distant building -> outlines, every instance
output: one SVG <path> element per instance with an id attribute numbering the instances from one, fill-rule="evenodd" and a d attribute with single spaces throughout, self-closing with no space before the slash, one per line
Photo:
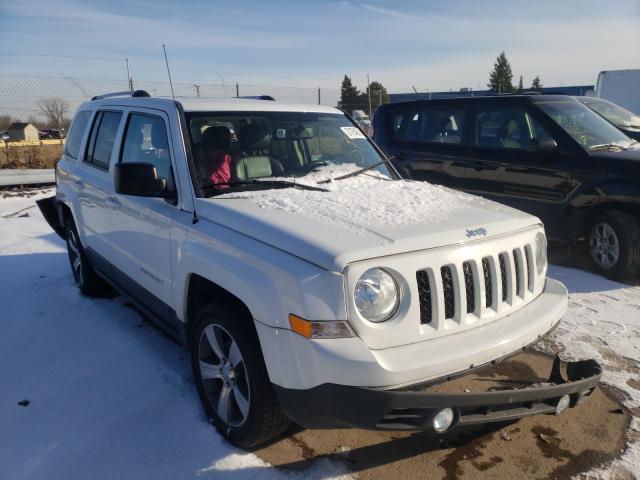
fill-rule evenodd
<path id="1" fill-rule="evenodd" d="M 9 137 L 9 141 L 39 141 L 39 136 L 38 131 L 36 127 L 29 123 L 16 122 L 11 125 L 8 130 L 7 134 Z"/>
<path id="2" fill-rule="evenodd" d="M 499 95 L 498 93 L 490 90 L 473 90 L 467 87 L 459 89 L 461 91 L 404 93 L 389 94 L 390 102 L 412 101 L 415 100 L 440 99 L 462 97 L 491 96 Z M 563 94 L 575 96 L 581 96 L 593 94 L 594 85 L 586 85 L 584 86 L 548 87 L 543 87 L 541 93 L 546 94 Z M 526 89 L 522 92 L 523 94 L 532 93 Z"/>

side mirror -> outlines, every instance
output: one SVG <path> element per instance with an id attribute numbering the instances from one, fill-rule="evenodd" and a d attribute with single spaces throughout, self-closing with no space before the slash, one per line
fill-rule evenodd
<path id="1" fill-rule="evenodd" d="M 537 151 L 544 154 L 552 153 L 558 149 L 558 143 L 552 138 L 548 137 L 546 138 L 538 139 L 534 139 L 533 141 Z"/>
<path id="2" fill-rule="evenodd" d="M 157 172 L 155 166 L 149 163 L 119 163 L 115 165 L 114 174 L 114 183 L 116 192 L 121 194 L 145 197 L 150 197 L 169 198 L 173 196 L 167 189 L 167 183 L 166 179 L 157 177 Z"/>

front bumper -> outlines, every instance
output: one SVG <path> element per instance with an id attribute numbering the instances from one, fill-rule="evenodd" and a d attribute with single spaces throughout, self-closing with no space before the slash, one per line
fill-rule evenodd
<path id="1" fill-rule="evenodd" d="M 347 428 L 352 427 L 369 429 L 433 431 L 432 423 L 436 413 L 445 408 L 452 408 L 456 416 L 451 428 L 468 425 L 511 420 L 538 414 L 554 413 L 561 397 L 569 394 L 571 407 L 578 405 L 594 391 L 602 372 L 597 362 L 589 360 L 567 363 L 567 380 L 562 377 L 559 358 L 555 357 L 548 385 L 508 390 L 466 393 L 423 392 L 375 389 L 331 384 L 325 384 L 306 390 L 288 389 L 274 385 L 282 409 L 293 421 L 306 428 Z"/>

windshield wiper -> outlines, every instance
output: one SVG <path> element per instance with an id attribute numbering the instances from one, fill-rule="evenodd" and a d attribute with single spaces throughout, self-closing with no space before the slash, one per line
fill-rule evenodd
<path id="1" fill-rule="evenodd" d="M 316 182 L 319 184 L 326 184 L 331 182 L 348 178 L 356 176 L 370 170 L 387 163 L 386 159 L 379 162 L 372 164 L 360 169 L 338 177 L 323 180 Z"/>
<path id="2" fill-rule="evenodd" d="M 619 144 L 613 143 L 606 143 L 602 144 L 594 145 L 588 148 L 589 151 L 607 150 L 616 149 L 626 150 L 629 148 Z"/>
<path id="3" fill-rule="evenodd" d="M 217 188 L 221 186 L 231 186 L 229 187 L 247 185 L 261 185 L 279 187 L 290 187 L 303 190 L 320 191 L 325 192 L 329 191 L 324 188 L 283 180 L 271 180 L 254 179 L 250 180 L 240 180 L 224 182 L 208 185 L 204 188 L 217 190 L 221 193 L 227 193 L 222 189 Z"/>

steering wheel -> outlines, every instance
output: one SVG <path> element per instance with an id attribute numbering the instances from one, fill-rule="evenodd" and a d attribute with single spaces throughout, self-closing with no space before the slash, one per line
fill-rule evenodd
<path id="1" fill-rule="evenodd" d="M 349 160 L 349 162 L 354 163 L 357 165 L 361 166 L 365 164 L 365 156 L 361 149 L 355 148 L 354 148 L 350 151 L 346 154 L 346 155 Z"/>
<path id="2" fill-rule="evenodd" d="M 300 170 L 305 174 L 309 173 L 314 170 L 323 166 L 326 166 L 331 164 L 331 162 L 327 160 L 319 160 L 315 161 L 312 161 L 301 166 Z"/>

